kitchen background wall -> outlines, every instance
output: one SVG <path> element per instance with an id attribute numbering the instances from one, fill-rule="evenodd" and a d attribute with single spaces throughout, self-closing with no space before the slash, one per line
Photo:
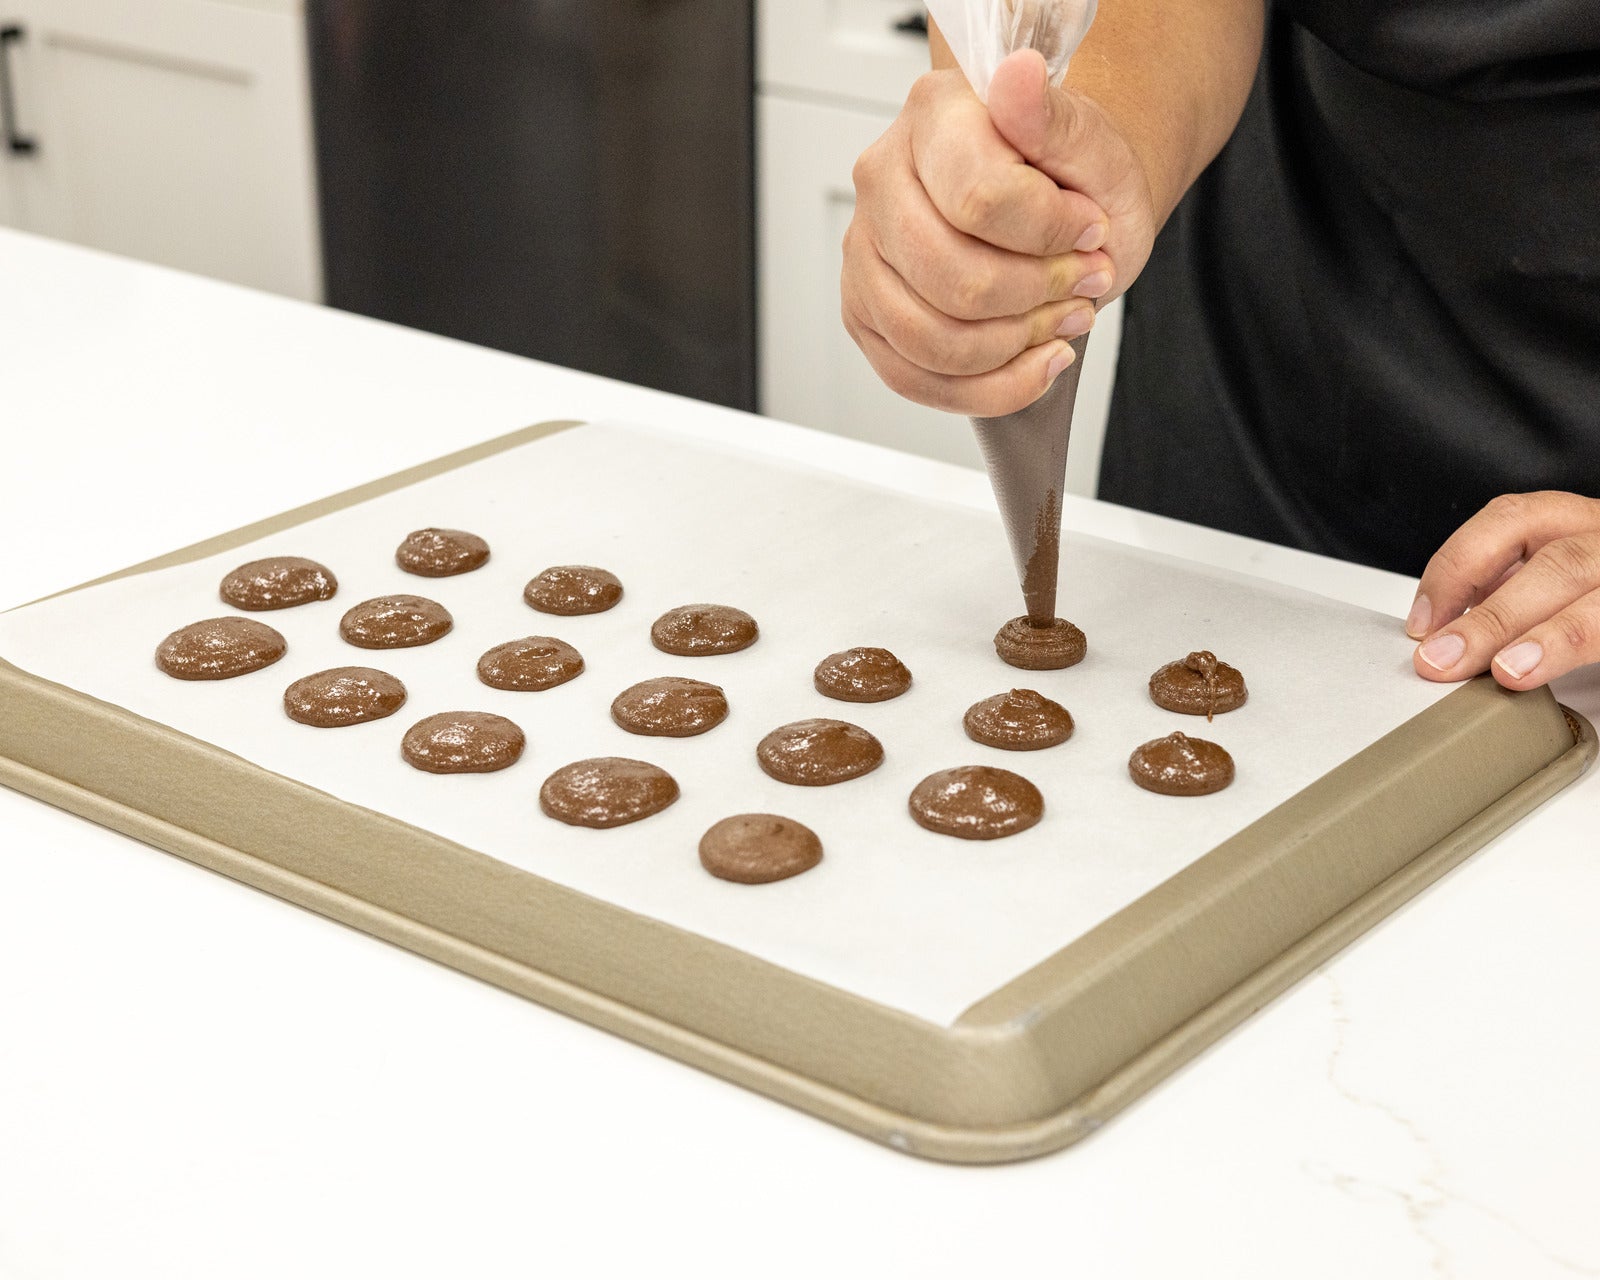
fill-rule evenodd
<path id="1" fill-rule="evenodd" d="M 840 241 L 851 214 L 853 160 L 888 126 L 928 59 L 920 6 L 905 0 L 755 0 L 567 0 L 0 0 L 0 223 L 300 298 L 336 305 L 956 462 L 980 465 L 966 421 L 903 402 L 880 385 L 839 322 Z M 1085 363 L 1067 486 L 1092 495 L 1115 359 L 1120 304 L 1101 317 Z"/>

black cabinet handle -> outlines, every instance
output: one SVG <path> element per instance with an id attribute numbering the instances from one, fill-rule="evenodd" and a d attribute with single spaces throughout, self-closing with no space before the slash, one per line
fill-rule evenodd
<path id="1" fill-rule="evenodd" d="M 929 26 L 928 17 L 924 9 L 918 9 L 897 20 L 892 23 L 892 29 L 897 32 L 927 37 L 929 33 Z"/>
<path id="2" fill-rule="evenodd" d="M 24 29 L 18 24 L 0 25 L 0 132 L 3 132 L 6 147 L 12 154 L 25 155 L 34 153 L 37 149 L 36 139 L 20 134 L 16 124 L 16 108 L 10 72 L 9 54 L 11 45 L 20 42 L 24 36 Z"/>

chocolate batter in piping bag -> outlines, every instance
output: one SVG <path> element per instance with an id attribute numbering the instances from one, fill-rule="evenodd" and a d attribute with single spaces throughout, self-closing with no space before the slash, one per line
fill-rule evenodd
<path id="1" fill-rule="evenodd" d="M 1076 358 L 1036 403 L 1003 417 L 971 419 L 1005 527 L 1030 621 L 1047 626 L 1055 615 L 1062 496 L 1072 416 L 1088 335 L 1071 342 Z M 988 84 L 1000 60 L 1022 48 L 1035 48 L 1045 57 L 1051 85 L 1059 84 L 1075 51 L 1093 20 L 1097 0 L 929 0 L 928 9 L 981 100 L 986 100 Z"/>
<path id="2" fill-rule="evenodd" d="M 1038 400 L 1021 410 L 1001 417 L 971 420 L 1002 518 L 1030 623 L 1048 627 L 1055 618 L 1060 544 L 1060 521 L 1068 445 L 1081 368 L 1089 334 L 1071 342 L 1077 357 Z"/>

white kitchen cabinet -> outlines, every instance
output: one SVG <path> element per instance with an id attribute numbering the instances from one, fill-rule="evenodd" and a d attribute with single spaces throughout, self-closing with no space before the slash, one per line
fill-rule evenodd
<path id="1" fill-rule="evenodd" d="M 24 31 L 10 55 L 19 127 L 37 141 L 32 155 L 0 154 L 0 219 L 27 230 L 312 301 L 321 296 L 308 74 L 301 0 L 0 0 L 0 20 Z"/>
<path id="2" fill-rule="evenodd" d="M 982 465 L 967 420 L 912 404 L 885 388 L 842 325 L 840 299 L 841 242 L 855 202 L 850 172 L 857 157 L 886 127 L 888 118 L 868 112 L 762 95 L 757 102 L 758 174 L 758 300 L 762 411 L 773 416 L 933 457 L 975 466 Z"/>
<path id="3" fill-rule="evenodd" d="M 929 67 L 927 37 L 905 29 L 908 20 L 925 16 L 917 0 L 764 0 L 758 5 L 757 42 L 758 85 L 763 92 L 776 91 L 870 104 L 897 112 L 912 81 Z"/>
<path id="4" fill-rule="evenodd" d="M 891 123 L 915 77 L 927 68 L 926 43 L 893 31 L 893 23 L 916 7 L 877 0 L 768 0 L 758 7 L 757 171 L 758 305 L 761 409 L 778 418 L 950 461 L 978 467 L 982 463 L 966 420 L 909 403 L 884 387 L 845 330 L 840 317 L 841 241 L 854 207 L 852 169 L 856 159 Z M 1120 326 L 1120 302 L 1106 309 L 1097 322 L 1081 378 L 1067 480 L 1068 491 L 1091 497 L 1095 491 Z"/>

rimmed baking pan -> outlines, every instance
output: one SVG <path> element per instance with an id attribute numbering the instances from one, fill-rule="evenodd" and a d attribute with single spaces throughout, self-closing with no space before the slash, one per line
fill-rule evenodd
<path id="1" fill-rule="evenodd" d="M 916 1015 L 486 855 L 435 833 L 273 772 L 193 735 L 0 661 L 0 782 L 903 1150 L 948 1161 L 995 1162 L 1045 1154 L 1080 1137 L 1581 773 L 1597 750 L 1593 729 L 1547 693 L 1510 694 L 1487 680 L 1469 682 L 1357 753 L 1011 980 L 998 985 L 948 1023 Z M 113 575 L 115 580 L 217 554 L 541 438 L 550 427 L 533 428 Z"/>

